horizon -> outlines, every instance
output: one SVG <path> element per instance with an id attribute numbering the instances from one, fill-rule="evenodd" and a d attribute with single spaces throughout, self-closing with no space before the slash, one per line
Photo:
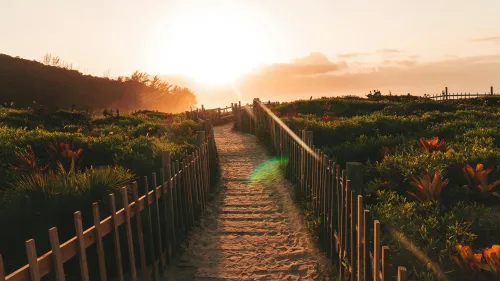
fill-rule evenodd
<path id="1" fill-rule="evenodd" d="M 438 93 L 446 86 L 455 91 L 486 92 L 490 86 L 498 87 L 496 73 L 500 72 L 500 26 L 495 23 L 495 11 L 500 10 L 500 2 L 491 0 L 458 4 L 449 0 L 438 3 L 428 0 L 415 3 L 401 3 L 391 0 L 375 3 L 361 0 L 349 3 L 321 0 L 309 2 L 287 1 L 284 9 L 285 1 L 240 1 L 236 3 L 227 0 L 201 1 L 135 1 L 126 3 L 91 1 L 81 4 L 52 0 L 44 3 L 37 2 L 26 5 L 26 1 L 4 2 L 0 14 L 0 31 L 5 39 L 0 53 L 39 61 L 47 52 L 58 56 L 64 61 L 70 62 L 82 72 L 98 76 L 108 73 L 113 77 L 129 75 L 136 70 L 178 81 L 181 85 L 194 89 L 200 104 L 222 104 L 256 95 L 264 98 L 278 96 L 288 100 L 302 97 L 345 94 L 362 95 L 376 88 L 385 93 L 414 94 L 418 95 Z"/>

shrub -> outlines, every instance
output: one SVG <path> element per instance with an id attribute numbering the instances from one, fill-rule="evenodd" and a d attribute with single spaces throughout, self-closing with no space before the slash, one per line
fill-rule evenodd
<path id="1" fill-rule="evenodd" d="M 499 242 L 493 233 L 500 230 L 500 218 L 493 213 L 489 209 L 482 205 L 459 202 L 451 208 L 446 210 L 442 209 L 437 202 L 430 202 L 422 203 L 409 201 L 404 197 L 393 191 L 378 191 L 378 202 L 370 208 L 387 228 L 393 231 L 394 235 L 383 235 L 383 242 L 390 247 L 394 258 L 391 263 L 411 268 L 416 267 L 409 273 L 414 277 L 419 272 L 425 272 L 429 270 L 423 261 L 419 260 L 405 245 L 402 241 L 402 237 L 410 241 L 428 258 L 439 265 L 442 271 L 447 273 L 451 280 L 469 280 L 457 272 L 456 266 L 451 257 L 456 254 L 456 245 L 460 244 L 481 247 Z"/>
<path id="2" fill-rule="evenodd" d="M 385 222 L 388 229 L 395 229 L 394 236 L 385 235 L 383 239 L 392 241 L 391 251 L 398 248 L 393 264 L 406 265 L 413 280 L 437 280 L 434 273 L 428 270 L 427 266 L 413 256 L 411 251 L 403 250 L 402 243 L 396 237 L 407 238 L 442 268 L 452 280 L 472 280 L 461 273 L 458 266 L 451 257 L 457 254 L 456 244 L 469 245 L 475 249 L 482 249 L 498 243 L 497 239 L 499 227 L 497 188 L 500 182 L 500 133 L 498 126 L 500 119 L 500 98 L 492 98 L 437 102 L 426 99 L 390 99 L 326 98 L 317 100 L 292 102 L 275 106 L 274 110 L 281 115 L 281 119 L 294 131 L 306 129 L 314 132 L 314 146 L 323 150 L 329 158 L 341 165 L 351 160 L 364 163 L 363 177 L 366 183 L 367 203 L 376 212 L 375 216 Z M 413 193 L 416 201 L 408 199 L 408 192 Z M 486 263 L 486 257 L 481 260 Z M 416 176 L 427 175 L 421 178 Z"/>
<path id="3" fill-rule="evenodd" d="M 422 176 L 424 177 L 418 178 L 414 177 L 411 183 L 415 188 L 415 193 L 409 192 L 408 193 L 417 199 L 421 202 L 435 201 L 439 201 L 441 194 L 443 190 L 449 182 L 447 179 L 441 180 L 439 172 L 436 172 L 432 178 L 428 175 Z"/>
<path id="4" fill-rule="evenodd" d="M 442 151 L 446 149 L 446 142 L 443 140 L 440 141 L 438 137 L 433 137 L 435 138 L 423 139 L 425 138 L 420 138 L 420 146 L 422 150 L 426 152 L 431 153 L 435 151 Z"/>
<path id="5" fill-rule="evenodd" d="M 19 266 L 26 262 L 23 253 L 20 249 L 26 240 L 36 237 L 38 251 L 44 252 L 49 250 L 48 228 L 58 226 L 61 241 L 65 241 L 74 235 L 73 213 L 80 210 L 84 219 L 84 226 L 87 227 L 92 224 L 92 202 L 99 202 L 104 203 L 103 210 L 109 210 L 106 207 L 108 194 L 117 192 L 123 186 L 132 181 L 135 177 L 130 171 L 122 167 L 107 167 L 90 168 L 82 172 L 66 170 L 62 167 L 58 170 L 43 174 L 32 174 L 19 176 L 8 188 L 0 192 L 0 228 L 10 230 L 0 232 L 0 252 L 5 253 L 10 263 Z"/>
<path id="6" fill-rule="evenodd" d="M 500 194 L 493 189 L 500 184 L 500 180 L 495 181 L 492 183 L 488 183 L 487 175 L 493 170 L 491 168 L 485 170 L 482 164 L 477 164 L 475 171 L 469 164 L 465 164 L 467 165 L 463 168 L 463 171 L 471 189 L 478 190 L 482 197 L 488 197 L 490 194 L 496 197 L 500 197 Z"/>

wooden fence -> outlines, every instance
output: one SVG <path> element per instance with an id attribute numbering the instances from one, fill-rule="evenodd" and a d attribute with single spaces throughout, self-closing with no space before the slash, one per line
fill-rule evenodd
<path id="1" fill-rule="evenodd" d="M 316 217 L 321 218 L 319 237 L 322 248 L 339 270 L 339 281 L 368 281 L 406 280 L 406 268 L 402 267 L 394 268 L 388 261 L 389 247 L 381 245 L 381 226 L 379 221 L 372 218 L 369 210 L 365 209 L 364 204 L 362 174 L 362 167 L 360 163 L 352 162 L 346 163 L 345 170 L 337 163 L 332 162 L 324 153 L 313 145 L 313 131 L 301 131 L 296 134 L 280 121 L 266 106 L 256 99 L 252 106 L 236 106 L 235 128 L 266 137 L 277 155 L 283 159 L 287 159 L 286 173 L 288 178 L 294 185 L 296 196 L 311 205 Z"/>
<path id="2" fill-rule="evenodd" d="M 220 108 L 210 109 L 205 109 L 203 104 L 200 109 L 185 112 L 186 118 L 194 120 L 210 120 L 212 125 L 218 125 L 222 124 L 227 123 L 233 120 L 234 115 L 231 107 Z"/>
<path id="3" fill-rule="evenodd" d="M 37 281 L 50 274 L 58 281 L 65 281 L 66 277 L 64 264 L 78 256 L 81 281 L 90 281 L 87 253 L 91 245 L 96 248 L 100 281 L 109 280 L 110 271 L 105 269 L 108 262 L 104 250 L 104 238 L 113 240 L 114 267 L 117 271 L 110 273 L 119 281 L 123 281 L 127 272 L 127 280 L 159 280 L 164 274 L 164 269 L 178 252 L 181 243 L 205 207 L 206 201 L 214 186 L 212 177 L 217 169 L 217 152 L 212 125 L 208 119 L 204 124 L 205 130 L 198 132 L 198 149 L 182 161 L 171 161 L 171 153 L 167 151 L 162 152 L 162 167 L 160 173 L 160 185 L 157 184 L 157 175 L 153 172 L 151 177 L 144 177 L 142 189 L 145 195 L 139 197 L 138 183 L 134 182 L 128 187 L 122 187 L 121 193 L 116 196 L 122 198 L 124 208 L 116 211 L 115 193 L 109 195 L 110 215 L 101 221 L 98 202 L 93 204 L 93 216 L 94 226 L 84 230 L 82 226 L 82 217 L 80 211 L 74 212 L 74 220 L 76 236 L 61 244 L 58 237 L 58 231 L 55 226 L 49 230 L 50 244 L 52 250 L 40 256 L 37 253 L 34 238 L 26 241 L 27 264 L 6 277 L 1 254 L 0 258 L 0 281 Z M 120 233 L 125 233 L 127 243 L 120 243 Z M 122 253 L 128 257 L 128 261 L 123 264 Z M 128 264 L 130 268 L 125 268 L 124 264 Z"/>
<path id="4" fill-rule="evenodd" d="M 445 100 L 467 99 L 469 99 L 483 97 L 500 96 L 500 93 L 494 93 L 493 86 L 490 87 L 490 92 L 488 93 L 481 94 L 478 92 L 474 94 L 464 92 L 458 93 L 449 93 L 448 91 L 448 87 L 446 87 L 442 94 L 437 94 L 429 96 L 427 96 L 431 99 L 440 101 Z"/>

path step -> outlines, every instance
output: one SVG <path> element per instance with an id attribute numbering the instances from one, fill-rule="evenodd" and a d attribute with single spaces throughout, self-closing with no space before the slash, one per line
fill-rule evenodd
<path id="1" fill-rule="evenodd" d="M 271 221 L 242 221 L 228 220 L 222 219 L 224 220 L 219 220 L 217 223 L 218 226 L 231 227 L 251 228 L 260 229 L 283 229 L 286 225 L 279 221 L 269 222 Z"/>
<path id="2" fill-rule="evenodd" d="M 201 222 L 190 233 L 186 242 L 187 247 L 181 257 L 177 266 L 173 266 L 173 275 L 161 281 L 174 280 L 220 281 L 231 280 L 319 280 L 315 274 L 317 259 L 309 248 L 309 239 L 300 228 L 295 219 L 297 215 L 289 206 L 284 196 L 289 196 L 283 193 L 285 181 L 278 172 L 265 179 L 253 176 L 261 164 L 271 160 L 264 147 L 259 145 L 254 136 L 231 131 L 231 125 L 223 127 L 215 127 L 215 134 L 221 166 L 221 187 L 210 207 L 210 211 L 205 213 Z"/>
<path id="3" fill-rule="evenodd" d="M 221 213 L 230 214 L 281 214 L 278 209 L 270 207 L 263 208 L 243 207 L 222 207 L 221 209 Z"/>
<path id="4" fill-rule="evenodd" d="M 238 235 L 245 236 L 243 235 L 260 236 L 275 236 L 283 234 L 276 231 L 272 231 L 260 230 L 262 231 L 249 229 L 248 230 L 244 230 L 236 228 L 230 229 L 232 228 L 226 228 L 228 229 L 223 229 L 219 231 L 219 234 L 224 235 Z"/>
<path id="5" fill-rule="evenodd" d="M 218 202 L 223 206 L 229 208 L 235 208 L 239 207 L 243 208 L 248 207 L 265 207 L 269 206 L 269 203 L 263 202 L 265 203 L 252 203 L 246 202 L 239 204 L 236 203 L 232 204 L 231 203 L 231 202 L 228 204 L 224 202 Z"/>
<path id="6" fill-rule="evenodd" d="M 250 215 L 255 215 L 253 214 L 237 214 L 240 216 L 233 216 L 235 215 L 227 216 L 229 214 L 221 214 L 221 219 L 227 221 L 260 221 L 279 222 L 285 220 L 286 218 L 281 216 L 279 217 L 273 217 L 275 216 L 269 217 L 261 217 L 258 213 L 257 216 L 247 216 Z"/>
<path id="7" fill-rule="evenodd" d="M 269 191 L 267 192 L 263 192 L 261 191 L 257 193 L 258 192 L 246 191 L 242 190 L 237 192 L 233 192 L 233 189 L 228 188 L 228 190 L 232 190 L 225 193 L 225 197 L 253 197 L 257 198 L 260 197 L 264 198 L 268 198 L 270 197 L 269 195 L 273 196 L 274 193 Z"/>

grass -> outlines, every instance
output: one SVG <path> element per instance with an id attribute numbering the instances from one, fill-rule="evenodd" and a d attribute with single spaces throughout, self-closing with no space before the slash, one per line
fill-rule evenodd
<path id="1" fill-rule="evenodd" d="M 65 241 L 75 235 L 73 217 L 74 211 L 82 211 L 84 229 L 92 225 L 92 202 L 99 202 L 101 207 L 101 219 L 109 215 L 108 194 L 116 193 L 117 208 L 121 207 L 120 187 L 161 170 L 161 152 L 167 150 L 172 151 L 172 160 L 181 160 L 195 150 L 197 131 L 201 129 L 198 123 L 185 119 L 183 115 L 175 115 L 151 111 L 138 111 L 130 115 L 97 116 L 88 110 L 60 110 L 50 111 L 36 109 L 0 108 L 0 229 L 9 230 L 0 232 L 0 251 L 3 255 L 7 273 L 27 263 L 23 242 L 31 238 L 36 238 L 37 249 L 41 255 L 50 249 L 48 231 L 50 227 L 57 226 L 61 242 Z M 110 276 L 114 275 L 112 262 L 109 262 Z M 67 274 L 77 275 L 79 271 L 71 271 Z"/>
<path id="2" fill-rule="evenodd" d="M 364 164 L 365 194 L 374 199 L 369 204 L 369 208 L 387 229 L 392 229 L 396 236 L 384 231 L 383 242 L 391 247 L 391 264 L 407 266 L 410 280 L 438 280 L 434 271 L 404 246 L 398 236 L 409 240 L 438 266 L 450 280 L 488 280 L 498 268 L 498 264 L 487 269 L 478 262 L 474 271 L 459 266 L 454 257 L 459 255 L 457 245 L 471 246 L 475 253 L 480 253 L 495 244 L 500 244 L 500 213 L 497 208 L 500 201 L 496 195 L 500 187 L 495 182 L 500 178 L 500 133 L 498 126 L 500 119 L 500 99 L 493 97 L 470 100 L 458 100 L 437 102 L 422 98 L 404 99 L 383 99 L 325 98 L 316 100 L 291 102 L 273 106 L 272 110 L 294 131 L 306 129 L 314 132 L 314 145 L 322 150 L 334 161 L 342 165 L 349 161 L 356 161 Z M 434 188 L 435 183 L 440 183 L 440 196 L 419 196 L 420 200 L 411 195 L 419 185 L 426 189 Z M 463 171 L 467 164 L 475 168 L 477 164 L 483 164 L 485 172 L 476 172 L 479 176 L 470 180 Z M 430 181 L 435 173 L 441 176 L 434 183 Z M 485 254 L 481 262 L 488 263 L 489 259 Z M 316 221 L 312 218 L 308 218 L 312 225 Z M 437 137 L 436 144 L 432 144 L 432 139 Z"/>

